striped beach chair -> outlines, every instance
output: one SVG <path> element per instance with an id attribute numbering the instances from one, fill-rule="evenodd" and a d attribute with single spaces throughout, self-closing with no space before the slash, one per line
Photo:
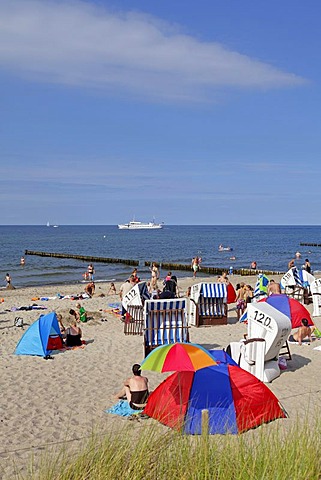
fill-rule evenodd
<path id="1" fill-rule="evenodd" d="M 315 278 L 313 275 L 303 270 L 298 269 L 297 267 L 293 267 L 282 277 L 281 282 L 281 286 L 284 290 L 285 294 L 292 298 L 294 298 L 302 303 L 309 303 L 309 298 L 311 295 L 310 285 L 314 282 Z"/>
<path id="2" fill-rule="evenodd" d="M 124 323 L 124 335 L 143 335 L 143 316 L 144 302 L 150 298 L 146 282 L 140 282 L 131 289 L 124 297 L 122 301 L 122 305 L 127 312 L 126 317 Z"/>
<path id="3" fill-rule="evenodd" d="M 320 316 L 321 308 L 321 278 L 314 280 L 311 285 L 311 289 L 313 304 L 313 316 Z"/>
<path id="4" fill-rule="evenodd" d="M 190 300 L 190 310 L 189 312 L 191 325 L 198 326 L 227 324 L 227 288 L 226 284 L 220 283 L 200 283 L 192 286 Z"/>
<path id="5" fill-rule="evenodd" d="M 187 302 L 185 298 L 181 299 L 161 300 L 146 300 L 144 306 L 144 352 L 146 357 L 153 349 L 161 345 L 172 344 L 178 342 L 189 342 L 189 329 L 187 321 L 186 306 Z"/>

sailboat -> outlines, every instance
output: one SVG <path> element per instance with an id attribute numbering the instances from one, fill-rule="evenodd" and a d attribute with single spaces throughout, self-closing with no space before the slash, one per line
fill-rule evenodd
<path id="1" fill-rule="evenodd" d="M 48 220 L 47 225 L 47 227 L 50 227 L 50 222 Z"/>

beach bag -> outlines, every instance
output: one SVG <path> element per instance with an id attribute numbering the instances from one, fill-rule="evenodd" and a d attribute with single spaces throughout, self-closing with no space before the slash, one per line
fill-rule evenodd
<path id="1" fill-rule="evenodd" d="M 278 363 L 280 370 L 286 370 L 287 368 L 287 361 L 285 357 L 280 357 Z"/>

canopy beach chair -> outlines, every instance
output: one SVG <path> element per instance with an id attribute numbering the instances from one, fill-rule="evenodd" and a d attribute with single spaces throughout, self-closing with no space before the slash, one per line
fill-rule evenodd
<path id="1" fill-rule="evenodd" d="M 124 333 L 127 335 L 143 335 L 143 316 L 144 302 L 150 298 L 146 282 L 140 282 L 133 287 L 124 297 L 122 300 L 122 304 L 127 313 L 124 324 Z"/>
<path id="2" fill-rule="evenodd" d="M 231 343 L 228 348 L 233 359 L 238 363 L 240 367 L 254 375 L 263 382 L 270 382 L 280 375 L 280 369 L 278 363 L 278 358 L 281 350 L 286 343 L 292 327 L 289 317 L 285 315 L 275 308 L 265 302 L 259 302 L 248 305 L 248 331 L 246 340 Z"/>
<path id="3" fill-rule="evenodd" d="M 321 305 L 321 278 L 320 278 L 315 280 L 315 281 L 311 283 L 311 290 L 313 305 L 313 316 L 319 316 L 321 315 L 320 311 Z"/>
<path id="4" fill-rule="evenodd" d="M 197 327 L 208 325 L 220 325 L 227 324 L 227 285 L 222 283 L 199 283 L 192 286 L 191 290 L 189 312 L 189 323 Z"/>
<path id="5" fill-rule="evenodd" d="M 178 342 L 189 342 L 189 330 L 186 311 L 186 301 L 185 297 L 180 299 L 162 300 L 147 300 L 144 304 L 144 311 L 143 315 L 144 319 L 144 351 L 145 357 L 154 349 L 159 346 L 167 344 L 172 344 Z"/>
<path id="6" fill-rule="evenodd" d="M 301 270 L 296 267 L 292 267 L 282 278 L 281 281 L 281 285 L 284 290 L 285 294 L 292 298 L 294 298 L 302 303 L 309 303 L 310 291 L 310 285 L 315 281 L 315 277 L 309 273 L 305 270 Z"/>

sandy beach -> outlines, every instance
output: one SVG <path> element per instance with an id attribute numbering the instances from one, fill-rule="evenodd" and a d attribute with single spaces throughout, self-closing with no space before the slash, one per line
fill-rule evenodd
<path id="1" fill-rule="evenodd" d="M 0 411 L 0 479 L 14 479 L 14 463 L 18 471 L 24 471 L 31 454 L 37 459 L 47 446 L 51 449 L 67 441 L 71 444 L 75 441 L 89 437 L 93 429 L 98 428 L 104 433 L 129 423 L 126 419 L 107 414 L 103 411 L 114 404 L 113 394 L 119 389 L 123 380 L 130 375 L 132 364 L 143 361 L 143 336 L 125 336 L 123 332 L 124 327 L 120 317 L 112 313 L 108 305 L 120 301 L 118 295 L 107 295 L 109 284 L 96 285 L 96 292 L 93 298 L 80 301 L 92 318 L 87 324 L 81 324 L 83 337 L 88 343 L 84 348 L 56 353 L 53 360 L 45 360 L 41 357 L 13 355 L 15 348 L 23 333 L 22 329 L 13 325 L 16 316 L 22 317 L 26 328 L 39 318 L 39 314 L 54 311 L 62 314 L 65 326 L 70 318 L 69 309 L 75 307 L 76 300 L 67 299 L 31 300 L 40 297 L 56 297 L 57 293 L 64 295 L 79 294 L 83 286 L 79 285 L 23 288 L 14 290 L 1 290 L 0 295 L 4 300 L 0 305 L 0 382 L 1 388 Z M 320 382 L 321 352 L 313 348 L 321 344 L 321 340 L 316 340 L 309 345 L 291 345 L 292 360 L 288 362 L 288 368 L 268 386 L 277 396 L 289 414 L 289 418 L 272 423 L 268 427 L 274 429 L 276 424 L 295 422 L 303 404 L 305 411 L 321 407 Z M 230 342 L 239 340 L 246 331 L 246 325 L 237 322 L 235 308 L 233 303 L 229 308 L 228 324 L 223 326 L 196 328 L 191 326 L 190 340 L 210 348 L 225 348 Z M 14 307 L 28 306 L 36 303 L 45 306 L 47 310 L 11 311 Z M 147 372 L 151 389 L 155 388 L 163 378 L 161 374 Z M 179 292 L 183 293 L 196 281 L 191 278 L 179 279 Z M 255 285 L 256 276 L 243 278 L 235 276 L 231 278 L 233 285 L 241 281 Z M 313 319 L 317 327 L 321 330 L 321 316 Z M 312 314 L 312 304 L 307 307 Z M 120 283 L 115 285 L 119 292 Z M 203 281 L 199 277 L 196 282 Z"/>

